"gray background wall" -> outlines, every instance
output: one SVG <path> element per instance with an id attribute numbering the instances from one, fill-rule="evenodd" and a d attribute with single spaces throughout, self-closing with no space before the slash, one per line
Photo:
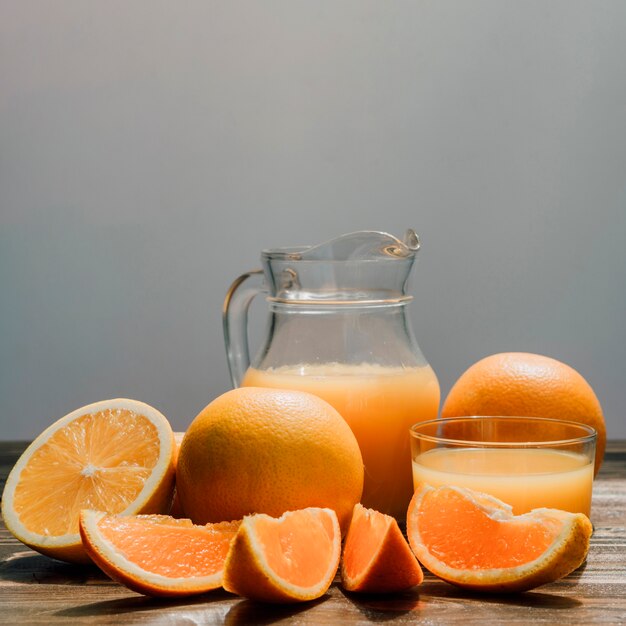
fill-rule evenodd
<path id="1" fill-rule="evenodd" d="M 423 247 L 412 285 L 414 328 L 423 351 L 438 373 L 444 394 L 467 365 L 490 353 L 517 349 L 548 354 L 573 365 L 591 382 L 603 404 L 611 437 L 625 437 L 626 295 L 626 3 L 622 1 L 323 1 L 209 2 L 1 0 L 0 5 L 0 439 L 32 438 L 50 421 L 83 404 L 108 397 L 131 396 L 159 407 L 180 430 L 215 396 L 229 388 L 221 331 L 221 302 L 234 276 L 257 264 L 260 248 L 318 242 L 350 230 L 381 229 L 400 235 L 410 225 L 422 235 Z"/>

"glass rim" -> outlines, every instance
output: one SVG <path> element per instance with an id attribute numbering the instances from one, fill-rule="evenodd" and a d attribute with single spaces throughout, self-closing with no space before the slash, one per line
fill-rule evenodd
<path id="1" fill-rule="evenodd" d="M 478 415 L 474 416 L 462 416 L 446 418 L 439 418 L 415 423 L 408 429 L 412 438 L 440 444 L 448 444 L 468 446 L 499 447 L 505 448 L 520 447 L 537 447 L 560 446 L 595 442 L 597 438 L 597 432 L 595 428 L 575 421 L 529 416 L 507 416 L 503 415 L 489 416 Z M 438 425 L 456 422 L 463 422 L 501 420 L 509 420 L 509 419 L 527 422 L 558 424 L 579 429 L 588 434 L 577 437 L 573 437 L 561 439 L 551 439 L 540 441 L 491 441 L 447 438 L 418 432 L 421 427 L 433 425 Z"/>

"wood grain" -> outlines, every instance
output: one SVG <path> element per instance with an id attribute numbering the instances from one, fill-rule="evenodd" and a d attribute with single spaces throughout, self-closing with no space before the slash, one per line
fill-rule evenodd
<path id="1" fill-rule="evenodd" d="M 421 586 L 412 591 L 391 596 L 358 595 L 345 593 L 335 582 L 326 596 L 316 602 L 304 605 L 277 607 L 256 603 L 219 591 L 197 597 L 174 601 L 155 600 L 138 595 L 111 581 L 94 567 L 66 565 L 37 554 L 16 541 L 0 524 L 0 624 L 271 624 L 277 622 L 302 625 L 390 623 L 463 624 L 482 623 L 505 624 L 626 624 L 626 441 L 609 442 L 604 465 L 594 485 L 592 519 L 595 529 L 587 563 L 567 578 L 526 593 L 506 596 L 465 593 L 428 575 Z M 0 487 L 26 444 L 18 442 L 0 442 Z"/>

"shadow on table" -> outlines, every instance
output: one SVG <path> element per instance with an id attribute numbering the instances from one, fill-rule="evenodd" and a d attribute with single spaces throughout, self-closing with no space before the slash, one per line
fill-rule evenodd
<path id="1" fill-rule="evenodd" d="M 135 613 L 145 613 L 147 618 L 162 616 L 172 613 L 183 622 L 187 616 L 196 620 L 200 617 L 210 621 L 217 620 L 222 623 L 231 605 L 224 602 L 226 600 L 235 599 L 233 595 L 220 589 L 202 595 L 179 598 L 152 598 L 138 594 L 115 599 L 98 601 L 62 609 L 56 612 L 55 615 L 69 618 L 92 617 L 107 615 L 119 615 Z"/>
<path id="2" fill-rule="evenodd" d="M 133 623 L 139 621 L 148 623 L 161 620 L 168 616 L 174 616 L 177 623 L 214 623 L 234 625 L 255 623 L 259 625 L 270 624 L 293 617 L 323 602 L 324 598 L 311 602 L 287 605 L 272 605 L 241 599 L 222 590 L 216 590 L 199 596 L 174 599 L 151 598 L 140 595 L 90 603 L 62 609 L 56 612 L 56 616 L 67 618 L 95 617 L 105 615 L 116 615 L 133 614 Z M 143 618 L 138 618 L 137 613 L 144 613 Z"/>
<path id="3" fill-rule="evenodd" d="M 316 600 L 298 603 L 286 604 L 269 604 L 243 599 L 239 600 L 236 604 L 232 605 L 226 616 L 224 624 L 231 626 L 252 624 L 259 625 L 266 625 L 296 617 L 305 611 L 312 610 L 317 606 L 322 605 L 328 598 L 328 594 Z"/>
<path id="4" fill-rule="evenodd" d="M 401 593 L 379 594 L 370 594 L 349 592 L 339 587 L 340 591 L 346 599 L 360 611 L 368 621 L 375 622 L 381 622 L 394 619 L 401 615 L 413 612 L 419 612 L 424 603 L 421 597 L 421 586 Z"/>
<path id="5" fill-rule="evenodd" d="M 6 580 L 18 583 L 29 584 L 76 585 L 95 584 L 110 585 L 117 584 L 112 581 L 94 565 L 89 565 L 70 564 L 52 559 L 29 550 L 15 553 L 0 563 L 0 580 Z"/>
<path id="6" fill-rule="evenodd" d="M 417 614 L 434 611 L 445 606 L 445 615 L 452 620 L 456 605 L 458 605 L 458 619 L 461 620 L 463 615 L 473 603 L 483 606 L 486 604 L 503 607 L 538 608 L 553 610 L 572 609 L 583 604 L 580 600 L 559 594 L 534 591 L 522 593 L 492 594 L 464 591 L 441 581 L 427 580 L 420 586 L 401 594 L 359 594 L 340 590 L 346 599 L 356 607 L 371 622 L 382 622 L 396 618 L 400 614 L 413 612 Z"/>
<path id="7" fill-rule="evenodd" d="M 569 596 L 533 590 L 521 593 L 486 593 L 465 591 L 443 583 L 433 583 L 432 588 L 424 587 L 420 590 L 423 596 L 428 595 L 423 599 L 432 602 L 457 602 L 461 601 L 465 604 L 473 602 L 477 603 L 517 607 L 529 607 L 555 610 L 576 608 L 584 603 L 579 600 Z"/>

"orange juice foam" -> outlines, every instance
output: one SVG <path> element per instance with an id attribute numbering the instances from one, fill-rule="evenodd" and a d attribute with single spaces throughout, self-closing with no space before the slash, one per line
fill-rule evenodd
<path id="1" fill-rule="evenodd" d="M 451 485 L 466 487 L 492 495 L 511 505 L 516 515 L 541 507 L 553 508 L 590 515 L 594 464 L 584 455 L 545 449 L 489 449 L 467 448 L 450 449 L 438 448 L 422 453 L 413 463 L 413 477 L 415 487 L 424 482 L 432 486 Z"/>
<path id="2" fill-rule="evenodd" d="M 414 423 L 437 418 L 440 396 L 438 380 L 430 366 L 406 368 L 365 364 L 353 365 L 328 363 L 324 364 L 303 364 L 264 370 L 249 369 L 241 385 L 293 389 L 310 392 L 329 402 L 346 420 L 351 427 L 360 446 L 365 466 L 365 481 L 362 503 L 366 506 L 394 516 L 401 520 L 405 519 L 408 504 L 413 492 L 408 428 Z"/>

